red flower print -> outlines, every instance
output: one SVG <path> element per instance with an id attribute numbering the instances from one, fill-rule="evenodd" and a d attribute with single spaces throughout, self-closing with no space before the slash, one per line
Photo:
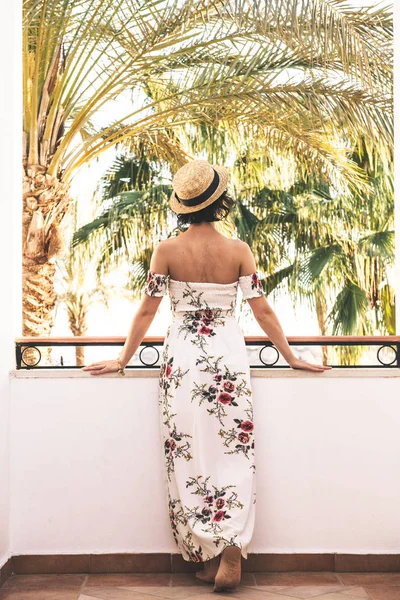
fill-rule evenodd
<path id="1" fill-rule="evenodd" d="M 223 404 L 229 404 L 231 403 L 233 398 L 232 397 L 229 393 L 224 392 L 220 393 L 217 400 Z"/>
<path id="2" fill-rule="evenodd" d="M 206 310 L 205 312 L 205 316 L 206 318 L 211 320 L 212 318 L 213 320 L 214 314 L 212 310 Z"/>
<path id="3" fill-rule="evenodd" d="M 147 282 L 150 282 L 153 277 L 153 274 L 150 270 L 148 273 Z"/>
<path id="4" fill-rule="evenodd" d="M 230 381 L 226 381 L 223 386 L 223 389 L 227 392 L 231 392 L 233 391 L 235 387 L 233 383 Z"/>
<path id="5" fill-rule="evenodd" d="M 195 552 L 195 556 L 198 560 L 199 562 L 203 562 L 203 558 L 201 554 L 199 552 Z"/>
<path id="6" fill-rule="evenodd" d="M 213 322 L 209 319 L 203 318 L 202 321 L 205 326 L 207 326 L 211 324 Z"/>
<path id="7" fill-rule="evenodd" d="M 198 331 L 200 334 L 209 335 L 211 331 L 210 328 L 207 327 L 203 325 Z"/>
<path id="8" fill-rule="evenodd" d="M 253 422 L 246 420 L 248 421 L 243 421 L 240 425 L 241 429 L 246 432 L 250 432 L 254 430 L 254 426 Z"/>
<path id="9" fill-rule="evenodd" d="M 216 505 L 218 509 L 220 509 L 224 506 L 225 502 L 226 501 L 222 498 L 218 498 L 216 501 Z"/>
<path id="10" fill-rule="evenodd" d="M 148 284 L 148 290 L 152 290 L 155 286 L 155 285 L 154 281 L 150 281 Z"/>
<path id="11" fill-rule="evenodd" d="M 215 522 L 219 522 L 224 519 L 225 515 L 225 511 L 221 510 L 219 510 L 214 514 L 213 521 Z"/>
<path id="12" fill-rule="evenodd" d="M 176 447 L 176 443 L 174 439 L 170 438 L 165 441 L 165 445 L 164 443 L 166 453 L 168 453 L 168 450 L 171 454 Z"/>
<path id="13" fill-rule="evenodd" d="M 258 278 L 257 274 L 255 273 L 253 274 L 252 275 L 252 282 L 255 284 L 253 285 L 257 285 L 259 281 Z"/>
<path id="14" fill-rule="evenodd" d="M 240 432 L 238 436 L 239 441 L 243 444 L 247 444 L 249 442 L 250 438 L 249 434 L 244 432 Z"/>
<path id="15" fill-rule="evenodd" d="M 209 495 L 204 498 L 204 502 L 206 502 L 208 504 L 212 504 L 213 502 L 213 496 Z"/>
<path id="16" fill-rule="evenodd" d="M 220 382 L 222 379 L 222 375 L 218 374 L 214 376 L 214 381 Z"/>
<path id="17" fill-rule="evenodd" d="M 166 373 L 165 373 L 167 378 L 169 378 L 172 370 L 171 365 L 168 363 L 166 367 Z"/>
<path id="18" fill-rule="evenodd" d="M 170 438 L 165 441 L 165 448 L 171 450 L 169 451 L 173 451 L 176 447 L 176 441 L 175 443 L 174 439 Z"/>

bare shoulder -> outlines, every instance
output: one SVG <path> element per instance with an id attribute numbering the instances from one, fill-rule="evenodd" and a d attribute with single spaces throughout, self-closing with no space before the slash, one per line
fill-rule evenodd
<path id="1" fill-rule="evenodd" d="M 168 238 L 157 242 L 157 243 L 154 247 L 154 252 L 163 253 L 165 253 L 169 251 L 171 247 L 173 247 L 174 243 L 176 242 L 176 238 Z"/>
<path id="2" fill-rule="evenodd" d="M 250 247 L 248 243 L 244 241 L 240 240 L 235 240 L 237 243 L 237 250 L 238 262 L 240 266 L 240 276 L 250 274 L 256 271 L 256 265 L 254 256 Z"/>
<path id="3" fill-rule="evenodd" d="M 170 253 L 170 240 L 163 240 L 155 244 L 153 251 L 150 265 L 150 269 L 154 272 L 164 274 L 168 274 L 168 266 L 169 262 L 168 258 Z"/>
<path id="4" fill-rule="evenodd" d="M 250 251 L 250 248 L 247 242 L 243 241 L 239 239 L 233 239 L 235 240 L 231 240 L 231 241 L 238 250 L 245 251 Z"/>
<path id="5" fill-rule="evenodd" d="M 252 256 L 251 248 L 247 242 L 237 239 L 235 240 L 231 240 L 234 251 L 236 251 L 239 256 L 243 259 L 243 258 Z"/>

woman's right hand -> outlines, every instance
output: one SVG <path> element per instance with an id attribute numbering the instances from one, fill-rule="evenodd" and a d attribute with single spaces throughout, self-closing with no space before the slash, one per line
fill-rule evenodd
<path id="1" fill-rule="evenodd" d="M 289 362 L 290 367 L 294 369 L 306 370 L 310 371 L 321 372 L 327 370 L 332 369 L 332 367 L 327 365 L 323 365 L 312 363 L 296 358 Z"/>

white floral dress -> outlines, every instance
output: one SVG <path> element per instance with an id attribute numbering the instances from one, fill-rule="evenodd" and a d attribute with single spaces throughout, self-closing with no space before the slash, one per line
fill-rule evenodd
<path id="1" fill-rule="evenodd" d="M 188 561 L 201 562 L 217 556 L 228 545 L 235 545 L 241 548 L 242 557 L 247 558 L 247 548 L 253 534 L 256 502 L 253 407 L 249 365 L 243 333 L 236 318 L 236 302 L 239 285 L 245 299 L 264 295 L 263 289 L 257 273 L 240 277 L 237 282 L 226 284 L 176 281 L 169 276 L 149 271 L 145 291 L 150 296 L 161 296 L 169 292 L 173 318 L 165 336 L 159 378 L 159 390 L 160 422 L 165 462 L 165 477 L 170 521 L 174 538 L 184 559 Z"/>

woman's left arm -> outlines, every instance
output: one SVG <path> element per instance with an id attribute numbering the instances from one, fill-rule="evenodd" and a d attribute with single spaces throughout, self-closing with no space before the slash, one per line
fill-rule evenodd
<path id="1" fill-rule="evenodd" d="M 90 371 L 90 375 L 99 375 L 118 371 L 118 359 L 124 369 L 140 345 L 147 331 L 153 320 L 163 296 L 151 296 L 145 293 L 142 298 L 139 306 L 131 324 L 125 343 L 119 356 L 117 359 L 96 362 L 81 368 L 81 370 Z M 164 242 L 159 242 L 155 248 L 151 259 L 150 270 L 160 274 L 168 274 L 168 266 L 166 262 L 166 253 L 162 251 Z"/>

